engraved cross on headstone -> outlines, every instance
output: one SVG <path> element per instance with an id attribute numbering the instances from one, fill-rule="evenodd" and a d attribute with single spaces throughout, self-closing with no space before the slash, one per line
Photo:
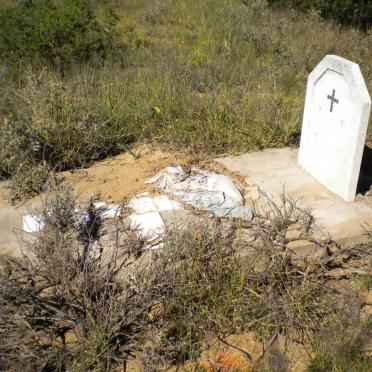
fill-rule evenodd
<path id="1" fill-rule="evenodd" d="M 339 103 L 339 100 L 335 98 L 335 89 L 333 89 L 332 96 L 331 95 L 327 95 L 327 98 L 331 100 L 330 112 L 334 111 L 333 110 L 333 107 L 334 103 Z"/>

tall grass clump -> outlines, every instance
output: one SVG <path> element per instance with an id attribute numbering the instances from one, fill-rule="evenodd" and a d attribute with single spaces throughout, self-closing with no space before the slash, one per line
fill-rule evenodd
<path id="1" fill-rule="evenodd" d="M 3 177 L 11 176 L 11 196 L 15 199 L 40 190 L 49 171 L 60 171 L 84 166 L 93 161 L 118 152 L 124 149 L 126 144 L 131 141 L 132 134 L 111 117 L 97 101 L 95 90 L 100 83 L 93 81 L 86 81 L 83 75 L 74 81 L 61 81 L 56 73 L 45 71 L 37 75 L 31 73 L 25 78 L 24 85 L 21 89 L 8 91 L 6 110 L 7 119 L 0 126 L 0 166 Z"/>
<path id="2" fill-rule="evenodd" d="M 103 117 L 94 112 L 89 113 L 89 96 L 84 103 L 81 94 L 88 94 L 81 84 L 67 85 L 63 78 L 73 67 L 78 69 L 87 64 L 101 67 L 106 59 L 121 60 L 125 50 L 114 29 L 115 24 L 118 19 L 109 3 L 71 0 L 45 0 L 25 1 L 21 0 L 13 3 L 2 2 L 0 9 L 0 53 L 1 57 L 0 78 L 3 91 L 0 118 L 0 177 L 12 177 L 10 188 L 10 197 L 14 200 L 41 190 L 50 172 L 78 167 L 100 157 L 115 153 L 118 134 L 109 118 Z"/>

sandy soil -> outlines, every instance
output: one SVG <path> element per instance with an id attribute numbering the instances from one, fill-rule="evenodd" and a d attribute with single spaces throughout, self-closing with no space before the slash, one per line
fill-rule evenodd
<path id="1" fill-rule="evenodd" d="M 94 195 L 98 196 L 102 201 L 119 203 L 124 199 L 144 191 L 150 191 L 150 187 L 143 182 L 165 167 L 173 164 L 182 165 L 187 165 L 191 162 L 191 158 L 183 154 L 177 153 L 167 153 L 157 149 L 151 149 L 144 146 L 135 148 L 131 153 L 127 152 L 111 158 L 98 162 L 89 168 L 81 170 L 64 172 L 59 175 L 62 181 L 71 185 L 81 200 L 87 200 Z"/>

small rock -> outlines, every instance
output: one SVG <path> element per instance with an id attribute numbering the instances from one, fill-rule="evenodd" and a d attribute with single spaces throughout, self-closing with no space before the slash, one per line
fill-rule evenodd
<path id="1" fill-rule="evenodd" d="M 74 344 L 78 342 L 78 338 L 75 333 L 76 332 L 71 331 L 67 331 L 64 335 L 64 340 L 66 345 L 70 344 Z"/>
<path id="2" fill-rule="evenodd" d="M 245 200 L 250 199 L 254 201 L 258 200 L 260 197 L 260 193 L 259 189 L 257 185 L 249 185 L 251 186 L 247 186 L 244 190 L 244 196 Z"/>
<path id="3" fill-rule="evenodd" d="M 293 241 L 301 239 L 302 235 L 302 232 L 300 230 L 296 229 L 290 229 L 292 230 L 288 230 L 285 237 L 290 241 Z"/>
<path id="4" fill-rule="evenodd" d="M 309 257 L 314 258 L 320 257 L 325 254 L 324 253 L 324 249 L 321 247 L 306 240 L 295 240 L 297 241 L 292 241 L 287 244 L 287 246 L 290 250 L 293 255 L 294 260 L 296 256 L 300 258 L 305 258 Z"/>

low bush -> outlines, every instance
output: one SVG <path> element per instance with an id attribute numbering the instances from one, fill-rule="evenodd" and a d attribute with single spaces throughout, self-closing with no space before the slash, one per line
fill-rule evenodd
<path id="1" fill-rule="evenodd" d="M 69 190 L 54 185 L 54 191 L 45 201 L 40 216 L 44 229 L 25 245 L 25 257 L 19 260 L 1 257 L 0 284 L 0 358 L 1 370 L 55 370 L 84 371 L 90 370 L 107 371 L 126 360 L 131 352 L 137 348 L 143 338 L 149 310 L 161 296 L 163 282 L 154 283 L 157 275 L 149 269 L 118 279 L 122 268 L 133 263 L 130 252 L 136 247 L 137 241 L 123 231 L 119 242 L 118 231 L 115 227 L 109 235 L 110 244 L 103 249 L 100 238 L 104 232 L 103 224 L 90 203 L 81 213 L 76 212 L 76 199 Z"/>
<path id="2" fill-rule="evenodd" d="M 366 372 L 372 370 L 372 358 L 368 349 L 372 335 L 372 319 L 371 317 L 361 323 L 354 324 L 345 327 L 345 323 L 341 324 L 337 323 L 327 328 L 325 332 L 315 340 L 313 347 L 313 353 L 307 371 L 312 372 Z"/>
<path id="3" fill-rule="evenodd" d="M 218 224 L 191 226 L 184 231 L 169 232 L 159 257 L 162 267 L 168 267 L 165 276 L 169 282 L 167 295 L 162 301 L 162 310 L 156 323 L 152 325 L 152 342 L 143 351 L 141 357 L 145 364 L 167 366 L 183 364 L 188 360 L 196 360 L 208 343 L 217 342 L 224 343 L 225 338 L 230 335 L 251 332 L 269 348 L 281 335 L 287 340 L 294 339 L 298 342 L 302 342 L 323 328 L 328 318 L 337 315 L 337 309 L 332 305 L 336 294 L 315 276 L 307 277 L 304 273 L 312 264 L 307 261 L 300 271 L 291 259 L 286 246 L 286 232 L 295 224 L 303 223 L 305 236 L 310 216 L 308 211 L 301 209 L 296 202 L 285 198 L 285 204 L 273 206 L 272 212 L 252 224 L 248 240 L 239 238 L 242 231 L 238 226 L 223 227 Z M 258 361 L 262 358 L 244 351 L 247 366 Z"/>
<path id="4" fill-rule="evenodd" d="M 276 5 L 293 7 L 305 11 L 312 10 L 319 11 L 324 18 L 332 19 L 344 25 L 354 25 L 365 28 L 367 31 L 372 23 L 372 3 L 368 0 L 361 0 L 357 1 L 347 0 L 291 0 L 268 0 L 268 3 Z"/>
<path id="5" fill-rule="evenodd" d="M 13 174 L 8 186 L 8 195 L 9 199 L 13 202 L 19 200 L 23 198 L 32 196 L 37 194 L 44 189 L 47 182 L 50 177 L 53 177 L 53 173 L 49 170 L 47 166 L 40 164 L 32 165 L 25 163 L 26 164 L 21 164 Z"/>
<path id="6" fill-rule="evenodd" d="M 108 13 L 99 23 L 88 0 L 19 0 L 14 4 L 0 9 L 0 22 L 1 26 L 0 41 L 0 55 L 2 60 L 7 62 L 8 66 L 14 65 L 18 66 L 28 60 L 34 63 L 50 63 L 63 71 L 74 62 L 79 63 L 88 61 L 94 56 L 104 59 L 118 47 L 115 43 L 117 38 L 113 28 L 116 20 L 114 13 Z"/>
<path id="7" fill-rule="evenodd" d="M 332 312 L 330 292 L 311 282 L 304 279 L 284 256 L 267 251 L 263 254 L 255 255 L 251 262 L 242 263 L 237 254 L 238 247 L 234 246 L 234 239 L 230 236 L 208 230 L 202 228 L 179 235 L 164 247 L 165 256 L 178 268 L 173 275 L 168 274 L 172 289 L 164 300 L 164 314 L 156 328 L 154 342 L 145 350 L 149 359 L 145 359 L 147 365 L 174 365 L 181 364 L 190 359 L 194 360 L 198 358 L 207 340 L 216 339 L 222 342 L 228 335 L 253 331 L 259 340 L 265 340 L 267 344 L 273 343 L 280 335 L 302 339 L 322 327 L 322 323 Z M 254 264 L 264 259 L 265 270 L 258 271 Z M 247 352 L 249 362 L 254 359 Z M 177 254 L 177 258 L 169 258 L 173 254 Z"/>

